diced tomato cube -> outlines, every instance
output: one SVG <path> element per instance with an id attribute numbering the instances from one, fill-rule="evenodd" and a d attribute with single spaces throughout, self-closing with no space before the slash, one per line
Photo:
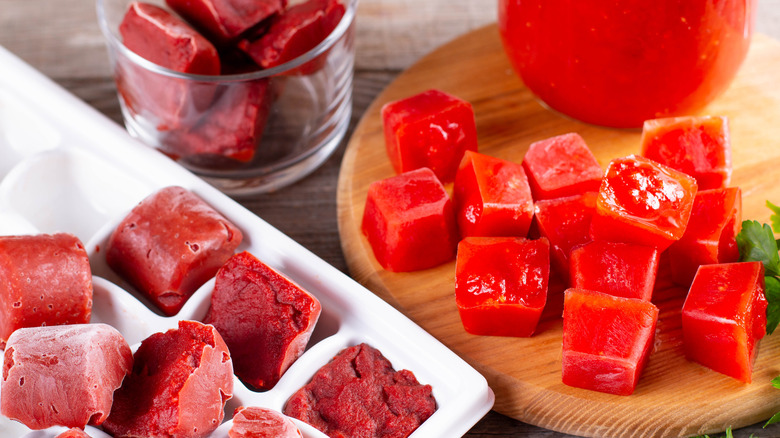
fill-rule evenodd
<path id="1" fill-rule="evenodd" d="M 727 118 L 715 116 L 687 116 L 683 117 L 657 119 L 645 121 L 641 141 L 641 155 L 685 173 L 696 178 L 700 190 L 728 187 L 732 171 L 730 137 Z"/>
<path id="2" fill-rule="evenodd" d="M 470 151 L 466 151 L 455 178 L 453 193 L 457 219 L 461 237 L 472 236 L 511 236 L 524 237 L 528 232 L 533 216 L 533 201 L 525 172 L 520 164 Z"/>
<path id="3" fill-rule="evenodd" d="M 682 309 L 682 329 L 685 353 L 687 358 L 714 370 L 747 383 L 751 382 L 752 369 L 758 350 L 758 344 L 765 334 L 767 301 L 764 292 L 764 268 L 761 262 L 733 263 L 705 265 L 699 267 Z"/>
<path id="4" fill-rule="evenodd" d="M 443 183 L 452 182 L 466 150 L 478 151 L 474 113 L 470 103 L 438 90 L 429 90 L 407 98 L 383 105 L 382 113 L 387 152 L 390 160 L 396 172 L 400 173 L 423 167 L 430 167 Z"/>
<path id="5" fill-rule="evenodd" d="M 208 36 L 219 42 L 227 42 L 248 30 L 274 14 L 281 12 L 286 7 L 286 0 L 166 0 L 166 4 L 191 23 L 206 32 Z"/>
<path id="6" fill-rule="evenodd" d="M 549 240 L 551 247 L 551 260 L 557 272 L 567 278 L 569 271 L 569 263 L 570 251 L 576 246 L 591 241 L 590 234 L 590 229 L 592 217 L 595 211 L 596 192 L 587 192 L 583 194 L 560 198 L 537 201 L 534 206 L 536 224 L 540 234 Z"/>
<path id="7" fill-rule="evenodd" d="M 522 163 L 528 177 L 535 200 L 548 199 L 575 195 L 590 191 L 598 191 L 603 174 L 603 170 L 581 136 L 575 133 L 571 133 L 553 137 L 532 143 L 525 155 Z"/>
<path id="8" fill-rule="evenodd" d="M 686 228 L 697 189 L 697 184 L 693 177 L 643 157 L 631 155 L 627 157 L 614 159 L 609 164 L 601 184 L 591 227 L 591 236 L 596 240 L 604 240 L 631 243 L 648 246 L 656 246 L 661 251 L 665 250 L 671 243 L 681 238 Z"/>
<path id="9" fill-rule="evenodd" d="M 449 196 L 441 183 L 430 169 L 422 168 L 372 183 L 369 187 L 361 228 L 372 247 L 376 259 L 385 269 L 396 272 L 420 270 L 435 266 L 450 260 L 454 257 L 458 239 L 453 207 Z"/>
<path id="10" fill-rule="evenodd" d="M 549 244 L 546 239 L 530 240 L 514 237 L 467 237 L 460 242 L 457 253 L 455 294 L 460 316 L 465 330 L 471 334 L 484 335 L 528 337 L 534 333 L 546 301 L 549 276 Z"/>
<path id="11" fill-rule="evenodd" d="M 694 277 L 699 266 L 706 264 L 726 263 L 737 262 L 739 258 L 736 236 L 741 226 L 741 190 L 737 188 L 725 188 L 700 191 L 696 194 L 690 219 L 686 230 L 681 239 L 670 246 L 668 250 L 673 280 L 678 284 L 689 286 Z"/>
<path id="12" fill-rule="evenodd" d="M 597 291 L 617 296 L 629 298 L 635 298 L 647 301 L 651 299 L 659 264 L 660 254 L 657 248 L 630 244 L 601 241 L 594 241 L 574 248 L 570 253 L 570 277 L 572 287 Z"/>
<path id="13" fill-rule="evenodd" d="M 563 322 L 562 377 L 563 383 L 570 386 L 619 395 L 632 395 L 651 351 L 659 312 L 657 307 L 648 301 L 630 298 L 619 297 L 599 292 L 572 288 L 565 291 Z"/>

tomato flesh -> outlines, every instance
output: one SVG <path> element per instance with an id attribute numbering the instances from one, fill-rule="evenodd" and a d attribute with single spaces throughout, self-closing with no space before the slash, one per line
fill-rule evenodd
<path id="1" fill-rule="evenodd" d="M 556 198 L 575 195 L 588 191 L 597 191 L 604 172 L 581 136 L 575 133 L 569 133 L 532 143 L 525 155 L 522 164 L 528 177 L 535 200 Z"/>
<path id="2" fill-rule="evenodd" d="M 630 244 L 601 241 L 594 241 L 572 249 L 570 256 L 570 272 L 571 286 L 575 288 L 592 290 L 627 298 L 633 298 L 650 301 L 652 295 L 659 264 L 660 254 L 657 248 Z"/>

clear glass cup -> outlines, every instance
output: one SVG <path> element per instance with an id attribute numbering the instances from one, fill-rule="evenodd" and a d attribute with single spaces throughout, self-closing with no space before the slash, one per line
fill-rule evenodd
<path id="1" fill-rule="evenodd" d="M 118 28 L 131 0 L 97 0 L 98 21 L 106 40 L 125 125 L 130 134 L 151 146 L 155 147 L 227 194 L 234 196 L 250 195 L 274 190 L 297 181 L 312 172 L 334 152 L 345 135 L 351 115 L 354 62 L 354 20 L 358 0 L 342 0 L 345 12 L 337 27 L 313 49 L 286 63 L 272 68 L 236 74 L 213 76 L 182 73 L 160 66 L 141 57 L 123 45 Z M 164 8 L 164 1 L 145 0 Z"/>

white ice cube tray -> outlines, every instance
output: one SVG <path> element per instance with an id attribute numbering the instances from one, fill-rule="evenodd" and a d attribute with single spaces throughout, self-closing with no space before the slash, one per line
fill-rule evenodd
<path id="1" fill-rule="evenodd" d="M 174 184 L 192 190 L 241 229 L 245 238 L 238 251 L 247 250 L 315 295 L 322 304 L 322 313 L 305 353 L 289 369 L 273 389 L 254 393 L 235 378 L 234 395 L 226 407 L 226 422 L 211 436 L 226 437 L 233 409 L 238 406 L 263 406 L 281 411 L 287 399 L 343 348 L 363 342 L 378 348 L 397 369 L 410 369 L 421 383 L 432 385 L 438 410 L 413 433 L 412 438 L 433 437 L 450 438 L 463 435 L 493 406 L 494 396 L 483 377 L 449 349 L 381 299 L 173 161 L 132 139 L 123 129 L 57 85 L 0 46 L 0 235 L 70 232 L 78 236 L 87 247 L 93 273 L 94 292 L 92 321 L 113 324 L 133 346 L 153 333 L 176 327 L 180 319 L 202 319 L 208 308 L 213 279 L 198 290 L 175 317 L 164 317 L 154 311 L 105 265 L 104 249 L 109 234 L 134 205 L 157 189 Z M 53 437 L 63 428 L 33 431 L 0 415 L 0 436 Z M 325 438 L 324 434 L 295 419 L 305 438 Z M 93 437 L 107 437 L 100 429 L 88 427 L 87 432 Z"/>

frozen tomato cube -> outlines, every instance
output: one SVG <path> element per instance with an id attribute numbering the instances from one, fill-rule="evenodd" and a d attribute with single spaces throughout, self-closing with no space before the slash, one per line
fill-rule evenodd
<path id="1" fill-rule="evenodd" d="M 81 429 L 77 428 L 71 428 L 54 437 L 57 438 L 91 438 L 86 432 Z"/>
<path id="2" fill-rule="evenodd" d="M 292 6 L 275 18 L 266 32 L 259 38 L 254 40 L 246 39 L 239 42 L 239 48 L 245 52 L 260 66 L 264 68 L 270 68 L 283 64 L 300 56 L 314 48 L 328 36 L 338 25 L 345 13 L 345 8 L 338 0 L 309 0 Z M 324 65 L 325 58 L 320 57 L 296 69 L 299 74 L 310 74 L 315 72 Z"/>
<path id="3" fill-rule="evenodd" d="M 682 117 L 645 120 L 641 140 L 641 155 L 690 175 L 696 179 L 700 190 L 724 188 L 729 184 L 732 171 L 730 137 L 727 118 L 715 116 L 687 116 Z"/>
<path id="4" fill-rule="evenodd" d="M 133 356 L 133 370 L 114 394 L 114 403 L 109 416 L 103 425 L 104 429 L 114 436 L 206 437 L 219 426 L 223 419 L 225 402 L 232 397 L 233 383 L 233 373 L 232 362 L 226 345 L 214 327 L 194 321 L 179 321 L 178 328 L 154 334 L 143 341 Z"/>
<path id="5" fill-rule="evenodd" d="M 369 187 L 361 228 L 372 248 L 377 261 L 386 269 L 394 272 L 421 270 L 435 266 L 450 260 L 454 257 L 458 239 L 453 207 L 449 196 L 441 183 L 430 169 L 422 168 L 372 183 Z"/>
<path id="6" fill-rule="evenodd" d="M 287 369 L 304 351 L 321 311 L 321 305 L 317 299 L 294 283 L 247 252 L 242 252 L 230 258 L 217 274 L 210 308 L 203 322 L 215 326 L 230 350 L 236 375 L 245 383 L 258 390 L 266 390 L 273 387 Z"/>
<path id="7" fill-rule="evenodd" d="M 659 312 L 657 307 L 648 301 L 615 296 L 595 291 L 572 288 L 565 292 L 563 320 L 562 373 L 563 383 L 570 386 L 618 395 L 629 395 L 633 393 L 651 351 Z"/>
<path id="8" fill-rule="evenodd" d="M 675 282 L 689 287 L 699 266 L 706 264 L 726 263 L 737 262 L 739 258 L 736 236 L 741 226 L 741 190 L 737 188 L 727 188 L 698 191 L 695 197 L 691 215 L 685 232 L 679 241 L 672 244 L 668 250 L 672 275 Z"/>
<path id="9" fill-rule="evenodd" d="M 685 353 L 687 358 L 716 371 L 747 383 L 751 382 L 753 364 L 758 351 L 758 344 L 765 334 L 767 301 L 764 292 L 764 268 L 761 262 L 734 263 L 703 265 L 698 270 L 689 291 L 682 310 L 682 330 Z"/>
<path id="10" fill-rule="evenodd" d="M 400 173 L 423 167 L 431 168 L 440 180 L 445 183 L 452 182 L 465 152 L 478 150 L 474 113 L 470 103 L 438 90 L 429 90 L 410 97 L 385 104 L 382 108 L 383 125 L 387 152 L 390 160 L 396 172 Z"/>
<path id="11" fill-rule="evenodd" d="M 228 432 L 229 438 L 300 438 L 302 435 L 294 423 L 289 418 L 274 410 L 262 407 L 247 407 L 239 406 L 234 412 L 232 419 L 232 424 Z"/>
<path id="12" fill-rule="evenodd" d="M 658 247 L 661 252 L 675 241 L 681 238 L 687 226 L 697 188 L 695 178 L 643 157 L 633 156 L 615 159 L 610 162 L 600 187 L 591 228 L 591 236 L 596 240 L 606 240 Z"/>
<path id="13" fill-rule="evenodd" d="M 537 201 L 534 206 L 536 225 L 541 236 L 545 237 L 549 240 L 551 248 L 551 261 L 557 272 L 562 275 L 567 276 L 569 271 L 569 261 L 570 251 L 576 246 L 590 241 L 590 229 L 592 217 L 595 210 L 596 192 L 587 192 L 580 195 Z"/>
<path id="14" fill-rule="evenodd" d="M 575 133 L 571 133 L 553 137 L 532 143 L 525 155 L 522 164 L 526 172 L 535 200 L 556 198 L 574 195 L 589 191 L 597 191 L 603 175 L 603 170 L 581 136 Z"/>
<path id="15" fill-rule="evenodd" d="M 513 237 L 467 237 L 458 244 L 455 292 L 457 305 L 464 328 L 469 334 L 484 335 L 528 337 L 534 333 L 547 299 L 550 262 L 549 245 L 546 239 L 531 240 Z"/>
<path id="16" fill-rule="evenodd" d="M 46 326 L 69 324 L 88 323 L 91 316 L 93 290 L 91 270 L 87 253 L 83 245 L 76 236 L 64 233 L 49 235 L 45 234 L 28 236 L 0 236 L 0 350 L 14 330 L 24 327 Z"/>
<path id="17" fill-rule="evenodd" d="M 573 288 L 593 290 L 621 297 L 634 298 L 650 301 L 652 295 L 659 264 L 660 254 L 657 248 L 630 244 L 601 241 L 594 241 L 577 247 L 572 250 L 570 256 L 570 281 Z"/>
<path id="18" fill-rule="evenodd" d="M 180 15 L 206 33 L 213 39 L 223 43 L 231 40 L 258 24 L 267 18 L 282 11 L 286 5 L 286 0 L 166 0 L 166 4 Z"/>
<path id="19" fill-rule="evenodd" d="M 5 348 L 2 375 L 0 383 L 0 410 L 3 415 L 21 422 L 31 429 L 42 429 L 54 426 L 59 426 L 84 428 L 87 424 L 100 425 L 108 416 L 112 406 L 114 390 L 118 389 L 133 365 L 132 354 L 129 345 L 117 330 L 105 324 L 74 324 L 57 326 L 22 328 L 12 334 Z"/>
<path id="20" fill-rule="evenodd" d="M 461 237 L 472 236 L 513 236 L 524 237 L 528 232 L 533 216 L 533 201 L 525 173 L 521 165 L 512 162 L 467 150 L 456 174 L 453 195 L 457 220 Z"/>
<path id="21" fill-rule="evenodd" d="M 124 218 L 109 238 L 106 255 L 108 265 L 145 296 L 166 315 L 176 314 L 194 291 L 216 274 L 219 268 L 228 260 L 242 240 L 242 232 L 195 194 L 181 187 L 171 186 L 162 189 L 143 200 Z"/>

